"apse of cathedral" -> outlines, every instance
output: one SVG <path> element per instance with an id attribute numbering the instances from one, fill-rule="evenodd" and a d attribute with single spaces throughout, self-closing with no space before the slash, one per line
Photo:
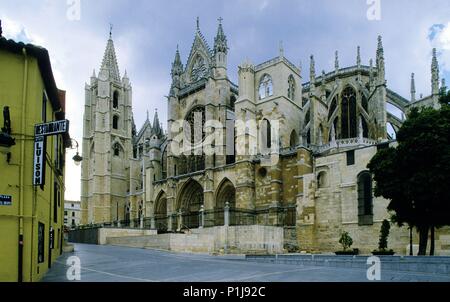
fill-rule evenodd
<path id="1" fill-rule="evenodd" d="M 387 200 L 373 195 L 373 182 L 366 166 L 377 150 L 395 145 L 395 131 L 400 128 L 409 109 L 414 106 L 438 106 L 438 96 L 440 88 L 438 65 L 434 51 L 431 67 L 431 96 L 416 98 L 414 75 L 411 76 L 411 96 L 406 99 L 390 89 L 387 83 L 383 44 L 380 36 L 373 60 L 363 64 L 359 47 L 355 47 L 355 64 L 341 68 L 337 51 L 333 71 L 316 72 L 314 56 L 310 57 L 309 70 L 303 70 L 285 57 L 282 45 L 276 57 L 256 65 L 246 61 L 238 67 L 238 84 L 229 79 L 227 60 L 229 52 L 227 37 L 220 19 L 212 49 L 202 34 L 198 20 L 191 49 L 184 62 L 177 48 L 171 68 L 172 82 L 167 99 L 168 118 L 165 128 L 156 111 L 152 119 L 148 116 L 139 132 L 133 120 L 131 83 L 126 73 L 121 78 L 112 37 L 109 38 L 98 75 L 94 72 L 85 89 L 82 178 L 82 200 L 83 223 L 126 223 L 163 232 L 172 232 L 226 225 L 263 225 L 283 227 L 284 243 L 302 245 L 302 249 L 328 251 L 336 247 L 341 231 L 350 231 L 354 240 L 365 239 L 367 252 L 376 248 L 377 238 L 381 222 L 388 217 Z M 404 249 L 408 236 L 407 228 L 397 228 L 392 231 L 392 245 Z M 388 106 L 396 108 L 400 115 L 387 110 Z M 183 126 L 201 131 L 184 131 Z M 213 152 L 205 152 L 206 147 Z"/>

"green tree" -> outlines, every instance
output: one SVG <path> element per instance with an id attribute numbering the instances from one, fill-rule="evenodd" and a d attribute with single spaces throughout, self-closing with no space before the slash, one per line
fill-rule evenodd
<path id="1" fill-rule="evenodd" d="M 444 94 L 441 98 L 442 109 L 436 110 L 431 108 L 413 109 L 397 134 L 398 147 L 380 150 L 372 159 L 368 166 L 374 177 L 376 184 L 375 195 L 391 200 L 387 209 L 393 212 L 392 220 L 401 226 L 407 224 L 416 228 L 419 233 L 419 255 L 426 255 L 428 234 L 431 229 L 431 245 L 430 254 L 434 255 L 434 229 L 450 224 L 450 190 L 448 186 L 450 177 L 450 105 L 445 104 Z"/>
<path id="2" fill-rule="evenodd" d="M 339 243 L 343 246 L 343 250 L 345 251 L 352 246 L 353 242 L 353 240 L 349 234 L 349 233 L 345 231 L 345 232 L 342 233 L 340 238 Z"/>
<path id="3" fill-rule="evenodd" d="M 383 220 L 380 232 L 379 246 L 379 250 L 382 251 L 386 251 L 386 250 L 388 246 L 388 238 L 390 230 L 390 223 L 387 219 Z"/>

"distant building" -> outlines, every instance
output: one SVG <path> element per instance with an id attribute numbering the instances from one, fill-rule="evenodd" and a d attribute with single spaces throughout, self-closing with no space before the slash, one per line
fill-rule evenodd
<path id="1" fill-rule="evenodd" d="M 35 125 L 65 119 L 65 91 L 58 90 L 53 75 L 48 51 L 41 47 L 8 40 L 1 36 L 0 28 L 0 113 L 1 128 L 0 135 L 0 281 L 39 281 L 62 252 L 63 232 L 63 215 L 65 160 L 65 150 L 70 144 L 69 133 L 48 136 L 35 146 Z M 34 183 L 42 183 L 43 183 L 35 187 Z"/>
<path id="2" fill-rule="evenodd" d="M 70 228 L 76 226 L 80 225 L 81 217 L 81 202 L 79 201 L 65 201 L 64 206 L 64 225 Z"/>

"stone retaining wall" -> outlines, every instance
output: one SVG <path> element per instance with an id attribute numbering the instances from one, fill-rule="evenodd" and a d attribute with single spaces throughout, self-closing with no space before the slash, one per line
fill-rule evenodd
<path id="1" fill-rule="evenodd" d="M 107 244 L 142 248 L 151 248 L 169 250 L 181 252 L 189 252 L 212 253 L 216 252 L 239 253 L 252 253 L 256 252 L 265 253 L 279 253 L 283 252 L 283 228 L 267 226 L 254 225 L 252 226 L 234 226 L 228 227 L 222 226 L 192 230 L 186 234 L 167 234 L 140 236 L 109 237 L 106 242 Z"/>
<path id="2" fill-rule="evenodd" d="M 302 255 L 294 254 L 292 255 L 247 255 L 246 260 L 251 262 L 272 263 L 296 265 L 332 267 L 368 269 L 371 266 L 366 263 L 370 256 L 344 256 L 322 255 Z M 431 256 L 379 256 L 381 263 L 381 270 L 401 271 L 410 272 L 417 272 L 450 275 L 450 257 Z"/>

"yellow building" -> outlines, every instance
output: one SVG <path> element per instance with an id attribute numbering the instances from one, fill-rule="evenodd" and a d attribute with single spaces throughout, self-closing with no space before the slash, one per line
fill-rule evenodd
<path id="1" fill-rule="evenodd" d="M 18 43 L 1 37 L 0 29 L 0 113 L 0 152 L 0 281 L 39 281 L 61 253 L 63 240 L 64 176 L 65 148 L 71 144 L 68 133 L 46 136 L 43 144 L 44 158 L 42 166 L 37 165 L 35 171 L 35 162 L 39 163 L 39 152 L 35 152 L 35 125 L 65 119 L 65 92 L 57 89 L 53 75 L 48 50 L 29 44 Z M 35 186 L 36 178 L 41 173 L 39 168 L 42 168 L 43 185 Z"/>

